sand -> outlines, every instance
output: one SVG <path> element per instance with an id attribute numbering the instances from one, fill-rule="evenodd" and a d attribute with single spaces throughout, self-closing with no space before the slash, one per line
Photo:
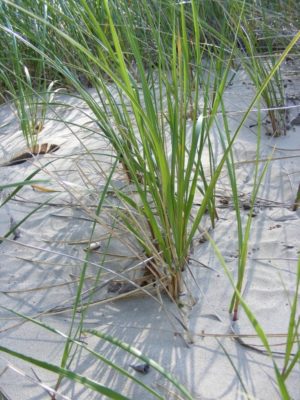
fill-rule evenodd
<path id="1" fill-rule="evenodd" d="M 181 298 L 184 305 L 181 317 L 188 328 L 187 333 L 173 315 L 179 316 L 179 311 L 165 295 L 158 299 L 140 292 L 115 300 L 108 300 L 115 295 L 107 292 L 108 281 L 113 278 L 118 280 L 123 270 L 137 263 L 129 249 L 128 244 L 134 245 L 124 232 L 114 231 L 114 238 L 108 242 L 111 223 L 108 212 L 117 199 L 110 195 L 95 231 L 94 239 L 101 242 L 100 253 L 109 242 L 108 252 L 116 256 L 107 257 L 94 299 L 96 303 L 89 308 L 84 321 L 85 328 L 106 332 L 134 346 L 159 363 L 178 378 L 197 400 L 222 399 L 246 399 L 245 388 L 251 398 L 263 400 L 280 399 L 272 361 L 263 351 L 262 346 L 244 312 L 240 311 L 238 322 L 233 322 L 228 310 L 233 290 L 210 243 L 195 241 L 190 270 L 185 272 L 186 289 Z M 23 188 L 14 199 L 0 209 L 0 235 L 4 235 L 10 228 L 43 202 L 48 201 L 19 227 L 17 239 L 10 235 L 0 246 L 0 305 L 32 317 L 41 313 L 40 321 L 67 334 L 71 321 L 71 309 L 85 255 L 86 243 L 77 243 L 89 240 L 92 224 L 89 215 L 94 212 L 98 193 L 102 191 L 111 161 L 111 151 L 83 103 L 69 95 L 59 94 L 59 101 L 72 107 L 56 107 L 49 111 L 46 123 L 39 140 L 44 143 L 54 143 L 60 146 L 59 151 L 16 166 L 1 168 L 0 185 L 24 179 L 39 166 L 46 166 L 36 178 L 52 180 L 41 185 L 58 192 L 40 192 L 29 186 Z M 248 259 L 243 292 L 245 300 L 267 334 L 278 365 L 283 366 L 284 345 L 290 314 L 290 303 L 295 292 L 296 268 L 299 251 L 300 211 L 291 211 L 300 180 L 300 125 L 293 125 L 284 137 L 274 138 L 262 134 L 261 159 L 272 157 L 256 201 L 248 251 Z M 1 309 L 0 330 L 1 345 L 57 365 L 61 362 L 64 339 L 33 323 L 24 321 L 8 311 Z M 0 365 L 0 390 L 10 399 L 17 400 L 50 398 L 46 386 L 55 386 L 55 375 L 1 352 Z M 234 211 L 225 168 L 217 187 L 219 220 L 211 234 L 232 273 L 236 278 L 238 250 L 236 218 Z M 242 218 L 245 225 L 249 211 L 247 206 L 253 185 L 253 177 L 258 127 L 252 126 L 258 118 L 254 110 L 246 122 L 234 146 Z M 80 348 L 74 356 L 71 369 L 110 387 L 135 400 L 155 398 Z M 141 375 L 129 366 L 137 361 L 132 356 L 91 335 L 86 335 L 81 340 L 155 389 L 166 399 L 180 399 L 167 381 L 151 368 L 148 374 Z M 0 129 L 0 160 L 6 160 L 13 154 L 24 149 L 24 142 L 15 117 L 7 105 L 0 107 L 0 125 L 8 124 Z M 230 127 L 233 132 L 253 95 L 253 88 L 241 72 L 232 85 L 226 90 L 225 101 L 231 113 Z M 83 399 L 98 399 L 103 398 L 80 385 L 63 380 L 57 398 Z M 93 286 L 93 279 L 101 267 L 101 254 L 95 252 L 89 260 L 84 292 Z M 287 385 L 294 399 L 298 399 L 300 391 L 299 363 L 288 378 Z M 222 149 L 216 133 L 212 132 L 213 148 L 221 157 Z M 120 168 L 113 181 L 117 186 L 124 180 Z M 1 202 L 13 190 L 5 188 L 0 194 Z M 291 110 L 291 119 L 299 114 L 299 106 Z M 242 335 L 238 341 L 231 337 L 232 331 Z M 81 315 L 77 313 L 75 323 L 79 323 Z M 208 221 L 203 220 L 203 227 L 209 227 Z M 296 86 L 289 89 L 298 93 Z"/>

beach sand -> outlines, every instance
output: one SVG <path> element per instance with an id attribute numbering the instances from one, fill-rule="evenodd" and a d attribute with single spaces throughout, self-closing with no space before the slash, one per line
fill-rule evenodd
<path id="1" fill-rule="evenodd" d="M 181 297 L 183 308 L 179 310 L 165 294 L 157 296 L 155 290 L 151 290 L 152 297 L 140 291 L 111 301 L 114 294 L 107 291 L 110 279 L 121 279 L 124 271 L 138 262 L 133 249 L 138 249 L 134 242 L 109 219 L 112 205 L 117 205 L 116 197 L 109 193 L 92 239 L 101 243 L 99 251 L 90 255 L 83 291 L 87 296 L 100 270 L 99 290 L 94 294 L 93 303 L 85 313 L 83 327 L 105 332 L 137 348 L 176 376 L 197 400 L 231 400 L 246 399 L 245 388 L 250 398 L 263 400 L 280 399 L 273 364 L 241 307 L 238 321 L 234 322 L 228 311 L 233 289 L 209 241 L 202 243 L 195 239 L 189 267 L 185 272 L 186 287 Z M 39 138 L 40 143 L 54 143 L 61 147 L 56 153 L 34 158 L 24 164 L 1 168 L 0 185 L 23 180 L 39 166 L 44 168 L 34 179 L 47 179 L 51 182 L 38 184 L 54 191 L 42 192 L 27 186 L 0 209 L 0 236 L 6 234 L 10 228 L 41 204 L 47 201 L 19 227 L 15 239 L 12 234 L 0 244 L 0 305 L 30 317 L 40 315 L 38 320 L 66 334 L 70 329 L 73 302 L 86 254 L 85 249 L 91 233 L 92 223 L 91 219 L 111 165 L 111 150 L 84 104 L 71 96 L 59 94 L 59 101 L 71 107 L 60 106 L 49 110 L 44 128 Z M 262 126 L 260 157 L 263 161 L 271 158 L 256 201 L 250 237 L 243 293 L 246 302 L 267 334 L 277 363 L 282 366 L 292 298 L 295 292 L 297 260 L 299 256 L 300 211 L 291 211 L 300 180 L 300 126 L 295 125 L 279 138 L 267 137 Z M 65 339 L 33 323 L 18 317 L 8 310 L 0 309 L 0 345 L 60 366 Z M 1 352 L 0 365 L 0 389 L 12 400 L 51 398 L 45 386 L 55 386 L 57 376 Z M 218 222 L 210 232 L 235 279 L 237 274 L 238 248 L 236 219 L 227 172 L 225 167 L 217 186 Z M 244 227 L 250 210 L 248 206 L 253 184 L 257 138 L 257 112 L 253 111 L 244 125 L 234 146 L 238 189 Z M 140 387 L 117 373 L 83 349 L 78 348 L 72 362 L 71 369 L 136 400 L 154 398 Z M 149 374 L 141 375 L 129 366 L 138 362 L 133 356 L 88 333 L 82 339 L 84 343 L 137 377 L 157 391 L 166 399 L 180 399 L 175 390 L 159 373 L 150 368 Z M 254 93 L 252 86 L 241 73 L 226 91 L 225 102 L 230 115 L 230 128 L 233 133 Z M 0 159 L 5 160 L 26 147 L 16 120 L 8 105 L 0 107 L 1 124 L 9 124 L 0 129 Z M 102 399 L 81 385 L 63 379 L 58 392 L 71 399 Z M 287 386 L 295 400 L 300 396 L 300 371 L 298 363 L 288 378 Z M 222 149 L 216 129 L 211 136 L 215 153 L 220 160 Z M 113 185 L 127 184 L 119 167 L 113 179 Z M 13 189 L 3 189 L 0 195 L 1 203 Z M 81 313 L 75 315 L 75 325 L 79 324 Z M 209 228 L 209 222 L 203 219 L 202 228 Z M 111 254 L 103 261 L 104 250 Z M 297 114 L 300 109 L 295 107 L 290 111 Z M 233 333 L 240 334 L 239 339 L 232 337 Z M 261 161 L 261 171 L 266 163 Z"/>

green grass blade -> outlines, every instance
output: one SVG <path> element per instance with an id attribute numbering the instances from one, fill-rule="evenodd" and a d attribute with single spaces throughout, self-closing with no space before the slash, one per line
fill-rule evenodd
<path id="1" fill-rule="evenodd" d="M 186 388 L 174 377 L 162 367 L 157 363 L 153 360 L 143 355 L 139 350 L 128 344 L 118 339 L 106 334 L 96 330 L 86 329 L 84 332 L 88 333 L 100 338 L 113 344 L 121 348 L 131 354 L 137 357 L 149 365 L 156 370 L 169 381 L 184 395 L 187 400 L 193 400 L 193 398 Z"/>
<path id="2" fill-rule="evenodd" d="M 86 387 L 111 399 L 118 400 L 130 400 L 129 398 L 119 393 L 100 384 L 93 380 L 64 368 L 59 367 L 50 363 L 34 358 L 12 350 L 6 347 L 0 345 L 0 351 L 22 360 L 30 363 L 36 366 L 49 371 L 60 375 L 65 377 L 72 381 L 77 382 Z"/>

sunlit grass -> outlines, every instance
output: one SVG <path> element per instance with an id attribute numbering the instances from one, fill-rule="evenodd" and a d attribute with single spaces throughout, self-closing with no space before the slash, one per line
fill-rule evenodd
<path id="1" fill-rule="evenodd" d="M 283 93 L 279 67 L 300 38 L 300 32 L 288 41 L 276 58 L 260 58 L 261 49 L 252 30 L 253 17 L 262 11 L 245 1 L 231 0 L 227 11 L 221 1 L 208 2 L 140 1 L 93 2 L 69 0 L 37 2 L 22 1 L 17 4 L 7 0 L 2 0 L 0 25 L 2 38 L 13 50 L 10 55 L 3 52 L 0 61 L 2 67 L 0 79 L 15 105 L 25 139 L 28 145 L 35 143 L 34 129 L 39 120 L 43 123 L 53 91 L 54 79 L 68 84 L 86 104 L 102 136 L 108 140 L 113 151 L 113 164 L 103 191 L 99 196 L 97 210 L 89 215 L 95 220 L 90 236 L 91 242 L 115 168 L 119 163 L 123 170 L 124 182 L 133 187 L 132 194 L 113 187 L 120 204 L 112 217 L 119 220 L 123 229 L 131 234 L 141 248 L 147 262 L 144 273 L 152 275 L 161 285 L 170 298 L 176 303 L 183 288 L 185 268 L 189 258 L 192 242 L 206 214 L 213 228 L 218 217 L 215 202 L 215 191 L 221 172 L 227 167 L 237 221 L 239 254 L 237 280 L 235 284 L 217 245 L 212 242 L 221 263 L 233 286 L 233 297 L 230 308 L 234 320 L 238 319 L 238 309 L 242 306 L 271 358 L 283 399 L 289 399 L 285 381 L 299 359 L 299 350 L 294 357 L 291 350 L 298 337 L 299 323 L 296 319 L 296 295 L 292 305 L 284 368 L 281 372 L 273 357 L 266 335 L 241 296 L 247 262 L 248 243 L 251 232 L 252 209 L 244 227 L 239 209 L 238 186 L 232 149 L 241 129 L 254 106 L 263 98 L 269 109 L 283 105 Z M 89 257 L 88 253 L 83 264 L 73 308 L 72 318 L 59 368 L 5 348 L 1 350 L 52 371 L 59 376 L 55 389 L 59 389 L 62 379 L 67 377 L 111 398 L 127 398 L 70 371 L 72 361 L 70 357 L 72 346 L 83 346 L 77 341 L 84 329 L 84 311 L 79 326 L 75 325 L 75 317 L 80 305 Z M 255 94 L 234 132 L 230 132 L 228 116 L 223 99 L 232 65 L 241 64 L 255 84 Z M 261 134 L 261 116 L 259 111 L 256 161 L 251 203 L 253 207 L 268 166 L 259 171 L 259 157 Z M 150 363 L 179 389 L 185 398 L 192 398 L 186 389 L 151 360 L 140 354 L 141 359 Z M 109 342 L 113 345 L 134 352 L 129 346 L 99 332 L 87 331 Z M 224 153 L 218 161 L 213 151 L 213 132 L 216 132 Z M 276 116 L 269 110 L 274 137 L 279 135 Z M 5 201 L 9 201 L 23 185 L 30 183 L 33 174 L 25 181 L 14 185 L 18 187 Z M 94 86 L 99 102 L 87 88 L 86 84 Z M 120 367 L 111 363 L 110 367 L 127 376 Z M 298 294 L 300 274 L 298 270 L 297 287 Z M 203 160 L 208 153 L 208 167 Z M 102 279 L 99 272 L 95 285 Z M 200 205 L 195 207 L 195 199 L 200 200 Z M 292 2 L 288 3 L 289 11 L 293 6 Z M 152 388 L 144 387 L 151 394 Z M 254 26 L 260 26 L 257 18 Z M 93 301 L 91 296 L 86 307 Z"/>

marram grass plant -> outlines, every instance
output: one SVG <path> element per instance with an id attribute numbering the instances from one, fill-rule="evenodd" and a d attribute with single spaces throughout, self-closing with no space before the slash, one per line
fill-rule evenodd
<path id="1" fill-rule="evenodd" d="M 241 49 L 240 59 L 243 66 L 255 87 L 259 88 L 264 80 L 268 77 L 276 62 L 280 55 L 281 54 L 273 50 L 271 40 L 268 41 L 269 46 L 267 54 L 263 54 L 258 50 L 259 43 L 251 25 L 247 17 L 244 17 L 239 31 L 239 37 Z M 265 125 L 267 135 L 277 137 L 286 134 L 287 121 L 286 116 L 284 84 L 281 74 L 280 68 L 278 68 L 263 92 L 262 95 L 267 111 L 267 117 Z"/>
<path id="2" fill-rule="evenodd" d="M 4 71 L 4 66 L 0 73 L 0 79 L 4 83 L 6 88 L 8 88 L 2 96 L 12 104 L 12 108 L 15 113 L 27 146 L 30 148 L 38 144 L 40 134 L 45 124 L 46 114 L 50 104 L 53 100 L 55 93 L 54 86 L 55 82 L 53 80 L 45 89 L 43 84 L 37 90 L 33 86 L 32 80 L 29 74 L 28 68 L 24 66 L 23 72 Z M 12 76 L 18 76 L 16 85 L 11 79 Z"/>
<path id="3" fill-rule="evenodd" d="M 213 225 L 216 214 L 214 203 L 214 189 L 223 166 L 228 158 L 233 143 L 251 108 L 246 113 L 234 135 L 227 140 L 222 160 L 217 166 L 210 151 L 210 177 L 204 173 L 203 156 L 205 147 L 210 149 L 210 135 L 215 118 L 221 108 L 221 101 L 231 63 L 231 57 L 236 49 L 241 29 L 240 25 L 236 24 L 235 39 L 229 49 L 227 37 L 212 51 L 199 40 L 205 32 L 198 11 L 199 3 L 195 1 L 180 4 L 168 3 L 169 25 L 171 31 L 166 34 L 160 30 L 160 21 L 155 20 L 150 12 L 146 12 L 143 22 L 156 57 L 156 69 L 149 68 L 144 58 L 144 44 L 135 32 L 142 27 L 136 25 L 135 13 L 118 13 L 118 6 L 103 1 L 102 15 L 106 21 L 104 25 L 93 19 L 91 7 L 83 0 L 76 9 L 77 16 L 82 18 L 83 24 L 78 26 L 76 38 L 83 38 L 88 33 L 89 43 L 101 44 L 96 53 L 86 46 L 46 20 L 19 6 L 7 1 L 5 3 L 46 26 L 48 31 L 60 39 L 60 46 L 67 49 L 71 47 L 81 63 L 81 71 L 88 75 L 98 90 L 101 103 L 97 103 L 81 84 L 69 65 L 64 65 L 54 54 L 49 56 L 49 49 L 42 48 L 33 41 L 28 40 L 10 27 L 3 27 L 4 31 L 11 34 L 14 41 L 19 41 L 33 50 L 62 75 L 71 82 L 93 112 L 100 128 L 113 147 L 129 182 L 135 185 L 136 197 L 130 197 L 121 191 L 117 194 L 131 212 L 121 214 L 124 223 L 143 247 L 147 258 L 153 257 L 151 264 L 147 268 L 157 279 L 167 275 L 168 281 L 165 288 L 173 299 L 177 299 L 182 286 L 182 272 L 189 254 L 191 243 L 205 212 L 209 212 Z M 296 37 L 261 83 L 251 106 L 264 94 L 270 82 L 276 75 L 285 55 L 297 41 Z M 203 197 L 201 206 L 192 220 L 191 214 L 198 189 Z M 118 94 L 117 101 L 107 83 L 107 76 L 114 83 Z M 203 54 L 210 54 L 211 63 L 203 69 Z M 128 64 L 128 57 L 135 62 L 135 77 Z M 62 9 L 59 14 L 62 21 L 69 22 Z M 144 217 L 144 224 L 135 218 L 135 212 Z M 204 104 L 199 111 L 199 98 L 204 98 Z M 242 7 L 239 20 L 244 22 L 244 11 Z M 97 74 L 100 69 L 105 75 L 105 79 Z M 93 26 L 89 25 L 86 15 L 90 16 Z M 222 116 L 226 121 L 226 112 Z M 189 117 L 191 121 L 188 130 Z"/>
<path id="4" fill-rule="evenodd" d="M 120 15 L 118 25 L 114 24 L 112 10 L 116 11 L 112 5 L 105 1 L 103 5 L 108 23 L 104 30 L 103 26 L 93 21 L 94 42 L 103 42 L 102 57 L 93 53 L 70 36 L 47 23 L 48 30 L 53 29 L 56 35 L 61 35 L 62 46 L 72 46 L 98 90 L 102 104 L 98 104 L 66 66 L 47 55 L 46 50 L 41 51 L 32 42 L 28 44 L 46 59 L 50 64 L 71 81 L 96 117 L 99 127 L 110 142 L 123 166 L 129 182 L 134 184 L 138 195 L 137 200 L 121 192 L 117 193 L 121 200 L 132 210 L 143 216 L 146 226 L 142 228 L 129 214 L 123 215 L 123 221 L 144 249 L 146 257 L 155 256 L 148 269 L 157 279 L 167 274 L 169 282 L 165 286 L 171 297 L 177 299 L 181 290 L 183 270 L 186 262 L 193 237 L 205 212 L 209 212 L 213 224 L 216 213 L 214 205 L 214 184 L 209 191 L 209 179 L 205 174 L 202 160 L 204 149 L 211 141 L 209 132 L 213 123 L 226 82 L 229 64 L 220 72 L 218 96 L 210 93 L 210 85 L 206 82 L 203 95 L 200 86 L 203 81 L 202 55 L 206 47 L 200 44 L 200 23 L 195 2 L 190 6 L 175 4 L 169 8 L 172 33 L 167 55 L 165 51 L 166 39 L 157 35 L 157 27 L 150 14 L 147 20 L 156 47 L 157 71 L 150 70 L 144 63 L 141 45 L 134 33 L 135 21 L 129 13 Z M 203 206 L 194 221 L 190 219 L 194 200 L 198 189 L 199 176 L 202 181 L 201 189 L 204 199 Z M 113 81 L 118 91 L 118 101 L 112 94 L 106 82 L 101 76 L 93 75 L 93 65 Z M 137 68 L 137 80 L 133 77 L 128 67 L 126 57 L 129 52 Z M 192 24 L 195 44 L 190 47 L 186 23 L 187 17 Z M 204 109 L 199 114 L 199 104 L 200 94 L 205 100 Z M 27 40 L 12 31 L 14 38 L 26 44 Z M 89 6 L 82 0 L 82 13 L 89 12 Z M 214 172 L 214 161 L 210 152 L 212 175 Z M 105 61 L 110 58 L 115 59 L 112 67 Z M 127 48 L 122 50 L 123 38 L 126 38 Z M 106 41 L 108 31 L 112 39 L 112 44 Z M 29 11 L 14 6 L 26 14 L 31 15 Z M 191 125 L 188 130 L 187 123 L 191 116 Z"/>
<path id="5" fill-rule="evenodd" d="M 203 12 L 211 23 L 208 33 L 210 41 L 220 43 L 220 32 L 222 32 L 224 42 L 231 39 L 237 34 L 237 44 L 233 61 L 233 65 L 236 70 L 243 68 L 247 73 L 254 87 L 259 89 L 263 82 L 267 78 L 279 57 L 281 52 L 288 44 L 292 37 L 298 33 L 295 25 L 300 18 L 298 10 L 295 10 L 295 15 L 292 19 L 290 13 L 293 8 L 294 3 L 284 4 L 290 11 L 283 10 L 283 3 L 274 1 L 256 3 L 258 2 L 229 1 L 231 2 L 212 1 L 214 2 L 203 2 Z M 285 84 L 281 72 L 281 68 L 278 68 L 262 94 L 266 116 L 264 128 L 267 135 L 277 137 L 286 134 L 288 123 L 287 107 L 285 93 Z M 294 48 L 295 54 L 299 53 L 299 42 Z M 241 14 L 242 3 L 245 11 Z M 225 23 L 226 31 L 221 29 Z"/>
<path id="6" fill-rule="evenodd" d="M 44 57 L 36 57 L 32 54 L 27 53 L 23 51 L 22 44 L 14 36 L 9 33 L 13 28 L 12 24 L 16 21 L 11 20 L 5 4 L 0 4 L 0 23 L 6 26 L 7 32 L 2 31 L 1 40 L 4 51 L 2 53 L 0 59 L 0 79 L 1 85 L 4 89 L 0 95 L 3 100 L 10 101 L 13 109 L 19 122 L 23 136 L 28 147 L 30 148 L 38 143 L 38 136 L 44 126 L 47 110 L 54 96 L 55 92 L 54 87 L 55 83 L 54 79 L 48 82 L 46 76 L 46 67 Z M 33 24 L 36 30 L 35 33 L 39 46 L 43 46 L 47 33 L 44 29 L 38 29 L 37 24 Z"/>

